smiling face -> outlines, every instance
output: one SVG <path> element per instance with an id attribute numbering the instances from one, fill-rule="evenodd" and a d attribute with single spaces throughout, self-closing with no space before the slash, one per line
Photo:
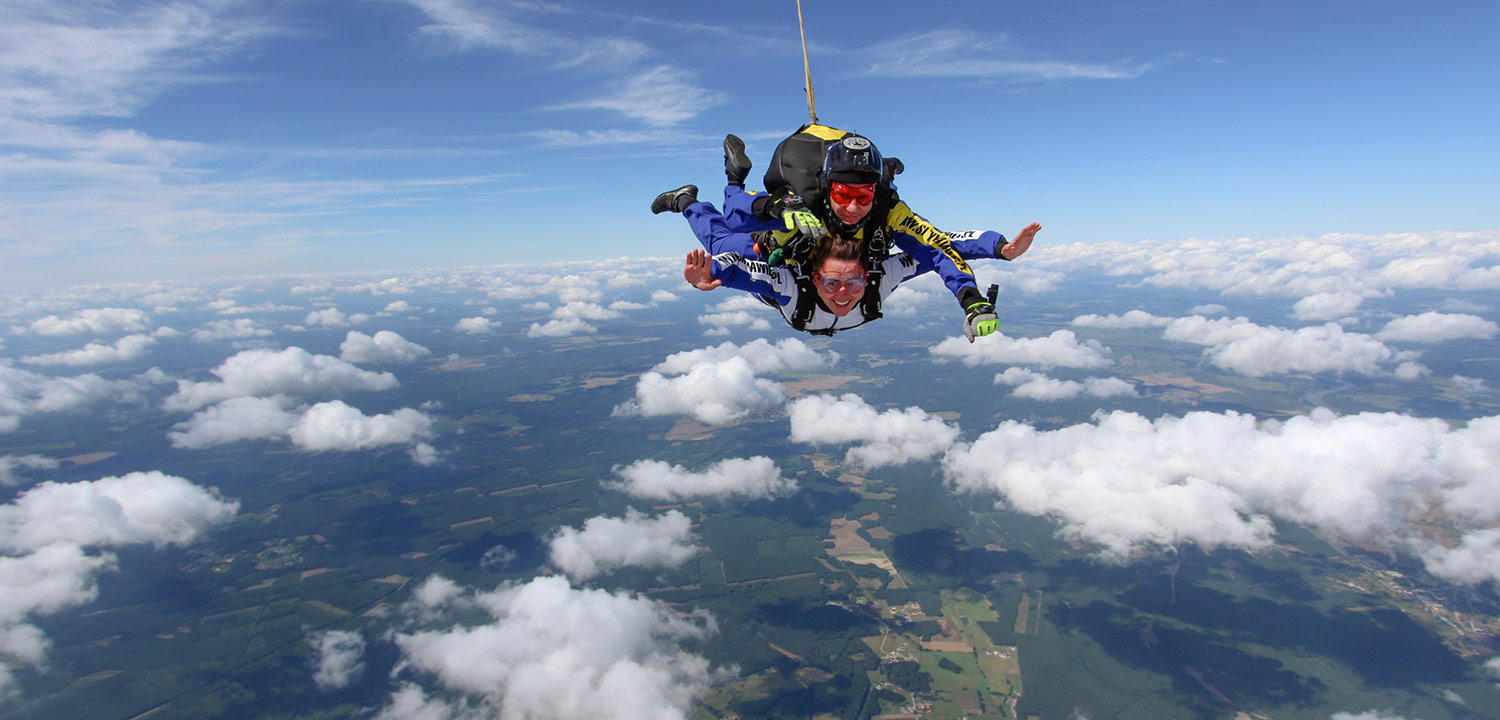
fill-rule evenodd
<path id="1" fill-rule="evenodd" d="M 835 316 L 843 317 L 854 309 L 865 294 L 866 288 L 864 281 L 866 274 L 859 261 L 851 259 L 828 258 L 823 261 L 814 275 L 814 285 L 818 295 L 824 304 Z M 857 288 L 852 287 L 854 283 L 858 284 Z"/>

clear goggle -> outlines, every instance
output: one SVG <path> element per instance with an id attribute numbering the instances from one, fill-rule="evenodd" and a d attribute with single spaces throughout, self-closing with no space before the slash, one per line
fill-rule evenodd
<path id="1" fill-rule="evenodd" d="M 820 273 L 814 273 L 813 278 L 815 283 L 824 290 L 831 293 L 837 291 L 841 287 L 845 287 L 852 291 L 863 289 L 867 285 L 868 273 L 863 273 L 850 277 L 844 277 L 840 278 L 825 276 Z"/>

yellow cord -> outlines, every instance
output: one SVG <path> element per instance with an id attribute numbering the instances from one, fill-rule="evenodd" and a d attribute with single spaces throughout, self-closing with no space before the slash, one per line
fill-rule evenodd
<path id="1" fill-rule="evenodd" d="M 799 26 L 799 32 L 801 36 L 805 75 L 805 90 L 807 98 L 811 123 L 817 124 L 818 120 L 815 109 L 814 92 L 812 83 L 805 36 L 805 29 L 803 23 L 801 0 L 797 0 L 797 6 Z"/>

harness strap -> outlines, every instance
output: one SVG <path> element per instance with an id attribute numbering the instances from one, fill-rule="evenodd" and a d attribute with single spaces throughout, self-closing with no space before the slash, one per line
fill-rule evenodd
<path id="1" fill-rule="evenodd" d="M 884 273 L 882 266 L 877 264 L 868 274 L 868 280 L 865 292 L 861 300 L 861 309 L 863 316 L 863 323 L 882 318 L 880 285 L 883 279 Z"/>
<path id="2" fill-rule="evenodd" d="M 815 315 L 817 298 L 816 291 L 810 276 L 805 273 L 799 272 L 795 276 L 798 292 L 796 304 L 789 322 L 794 329 L 817 334 L 817 331 L 806 330 L 807 325 Z"/>

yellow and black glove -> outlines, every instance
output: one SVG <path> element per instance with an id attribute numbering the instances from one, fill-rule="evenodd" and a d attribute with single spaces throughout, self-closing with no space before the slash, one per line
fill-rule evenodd
<path id="1" fill-rule="evenodd" d="M 776 201 L 774 212 L 783 220 L 786 230 L 796 232 L 816 242 L 829 236 L 829 232 L 824 224 L 814 213 L 807 209 L 800 195 L 790 194 Z"/>

